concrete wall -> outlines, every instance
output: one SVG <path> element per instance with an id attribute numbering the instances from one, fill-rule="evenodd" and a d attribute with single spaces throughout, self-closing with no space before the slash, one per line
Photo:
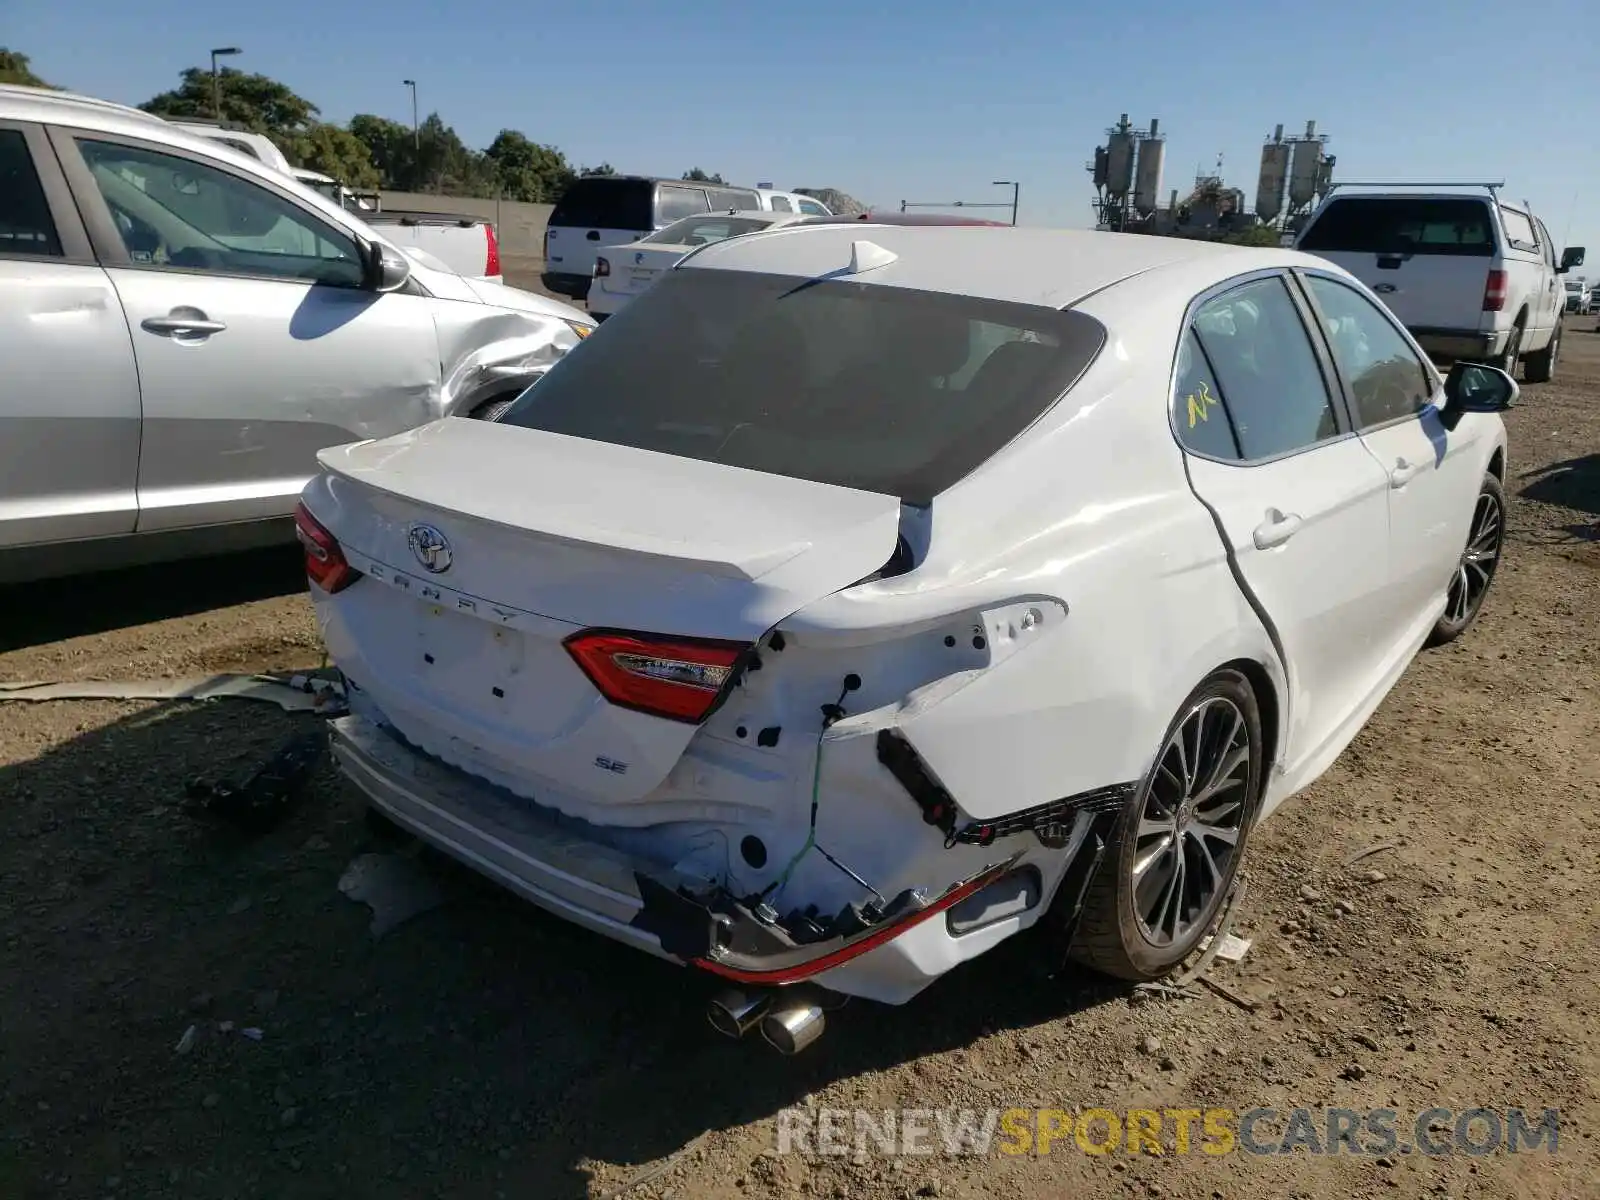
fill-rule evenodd
<path id="1" fill-rule="evenodd" d="M 535 281 L 543 266 L 544 232 L 553 205 L 384 191 L 380 193 L 383 209 L 459 213 L 493 221 L 496 226 L 504 270 L 509 282 L 525 288 Z"/>

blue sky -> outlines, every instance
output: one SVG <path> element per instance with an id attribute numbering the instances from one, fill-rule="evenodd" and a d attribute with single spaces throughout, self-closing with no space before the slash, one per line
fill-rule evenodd
<path id="1" fill-rule="evenodd" d="M 365 110 L 409 121 L 408 77 L 418 80 L 422 113 L 435 110 L 477 147 L 507 126 L 559 147 L 578 165 L 609 161 L 620 170 L 675 175 L 697 165 L 740 183 L 839 187 L 868 202 L 1004 199 L 992 179 L 1019 179 L 1024 224 L 1089 224 L 1087 159 L 1122 111 L 1141 124 L 1157 116 L 1169 136 L 1165 189 L 1190 185 L 1196 168 L 1224 155 L 1224 176 L 1253 199 L 1260 143 L 1280 121 L 1291 134 L 1315 118 L 1343 179 L 1499 179 L 1536 206 L 1556 237 L 1600 249 L 1600 6 L 1595 0 L 1347 0 L 1288 6 L 1253 0 L 1211 5 L 1163 0 L 1123 7 L 1028 0 L 976 5 L 947 0 L 878 4 L 824 0 L 768 5 L 756 0 L 477 1 L 448 5 L 420 0 L 276 0 L 271 5 L 215 2 L 158 21 L 127 0 L 3 0 L 8 15 L 0 37 L 54 83 L 133 104 L 173 85 L 183 66 L 206 63 L 210 46 L 242 46 L 236 65 L 281 79 L 338 121 Z"/>

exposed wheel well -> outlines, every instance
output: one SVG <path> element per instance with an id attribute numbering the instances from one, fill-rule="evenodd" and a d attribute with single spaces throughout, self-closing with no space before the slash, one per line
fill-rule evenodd
<path id="1" fill-rule="evenodd" d="M 477 400 L 468 408 L 460 414 L 476 419 L 481 419 L 480 415 L 493 406 L 514 400 L 525 390 L 525 386 L 520 386 L 515 388 L 487 395 Z"/>
<path id="2" fill-rule="evenodd" d="M 1270 776 L 1272 767 L 1279 759 L 1281 721 L 1278 695 L 1269 675 L 1262 665 L 1252 660 L 1237 660 L 1223 665 L 1220 669 L 1237 671 L 1245 676 L 1255 695 L 1260 716 L 1263 739 L 1268 752 L 1264 757 L 1266 763 L 1264 774 Z"/>
<path id="3" fill-rule="evenodd" d="M 1505 455 L 1503 449 L 1496 449 L 1488 465 L 1488 471 L 1504 484 L 1505 480 Z"/>

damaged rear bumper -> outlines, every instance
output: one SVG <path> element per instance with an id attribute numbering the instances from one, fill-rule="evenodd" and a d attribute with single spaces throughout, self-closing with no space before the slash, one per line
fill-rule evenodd
<path id="1" fill-rule="evenodd" d="M 332 751 L 342 771 L 381 812 L 428 843 L 527 900 L 582 927 L 670 961 L 694 966 L 745 985 L 775 987 L 807 981 L 841 993 L 901 1004 L 959 962 L 982 952 L 1016 929 L 997 926 L 955 938 L 940 917 L 995 884 L 1035 869 L 1019 866 L 1020 854 L 996 852 L 996 861 L 933 896 L 910 892 L 896 898 L 872 923 L 850 934 L 800 944 L 726 893 L 705 894 L 705 885 L 597 840 L 592 827 L 549 812 L 413 748 L 376 720 L 354 714 L 329 722 Z"/>

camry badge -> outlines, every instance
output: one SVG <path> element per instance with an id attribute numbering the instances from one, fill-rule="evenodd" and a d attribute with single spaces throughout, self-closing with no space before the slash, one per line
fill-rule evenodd
<path id="1" fill-rule="evenodd" d="M 414 556 L 427 571 L 437 574 L 447 571 L 451 565 L 452 555 L 449 541 L 439 530 L 427 524 L 415 524 L 408 531 L 408 544 Z"/>

